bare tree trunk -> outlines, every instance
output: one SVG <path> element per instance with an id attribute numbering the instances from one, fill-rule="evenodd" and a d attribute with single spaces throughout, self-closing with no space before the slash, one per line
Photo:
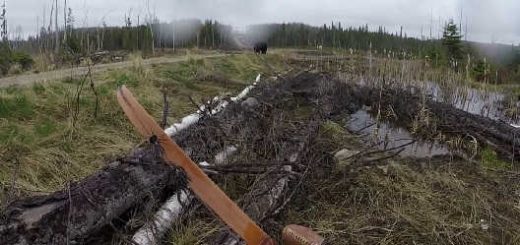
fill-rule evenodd
<path id="1" fill-rule="evenodd" d="M 136 37 L 137 41 L 137 49 L 141 49 L 138 47 L 140 47 L 139 42 L 140 30 L 139 32 L 140 28 L 140 17 L 138 14 L 137 18 L 138 22 L 137 20 L 137 33 Z"/>
<path id="2" fill-rule="evenodd" d="M 87 40 L 87 54 L 90 54 L 91 52 L 90 36 L 88 33 L 87 33 L 86 32 Z"/>
<path id="3" fill-rule="evenodd" d="M 155 55 L 155 43 L 154 34 L 152 26 L 152 24 L 150 24 L 149 27 L 151 35 L 151 43 L 152 51 L 152 55 Z"/>
<path id="4" fill-rule="evenodd" d="M 101 50 L 101 46 L 100 31 L 99 29 L 101 28 L 97 27 L 96 30 L 96 50 L 99 50 L 97 51 Z"/>
<path id="5" fill-rule="evenodd" d="M 67 0 L 64 0 L 64 13 L 63 11 L 64 15 L 64 31 L 63 42 L 66 43 L 67 41 L 67 34 L 68 36 L 67 29 L 67 23 L 68 25 L 67 20 Z"/>
<path id="6" fill-rule="evenodd" d="M 176 23 L 172 22 L 172 51 L 175 52 L 175 24 Z"/>
<path id="7" fill-rule="evenodd" d="M 155 45 L 154 34 L 153 30 L 152 25 L 154 21 L 154 18 L 155 14 L 153 14 L 153 16 L 150 10 L 150 1 L 148 0 L 147 2 L 148 20 L 148 24 L 149 30 L 151 34 L 152 41 L 151 45 L 152 49 L 152 55 L 155 55 Z"/>
<path id="8" fill-rule="evenodd" d="M 2 7 L 1 20 L 2 20 L 1 27 L 1 33 L 3 43 L 8 41 L 8 33 L 7 18 L 6 14 L 7 10 L 6 1 L 4 0 Z"/>
<path id="9" fill-rule="evenodd" d="M 59 34 L 58 17 L 58 0 L 55 0 L 55 10 L 56 8 L 55 15 L 55 48 L 55 52 L 56 54 L 59 53 L 60 43 Z"/>
<path id="10" fill-rule="evenodd" d="M 196 34 L 197 38 L 196 37 L 197 40 L 197 49 L 199 49 L 200 41 L 200 32 L 197 32 L 197 36 Z"/>
<path id="11" fill-rule="evenodd" d="M 105 36 L 105 28 L 103 28 L 101 38 L 101 48 L 103 51 L 104 47 L 104 42 L 105 38 L 104 40 Z"/>
<path id="12" fill-rule="evenodd" d="M 51 5 L 51 9 L 49 19 L 49 25 L 47 28 L 47 38 L 45 38 L 49 41 L 46 41 L 46 45 L 49 51 L 53 49 L 52 48 L 53 42 L 51 36 L 52 38 L 52 30 L 54 14 L 54 2 L 52 2 Z"/>

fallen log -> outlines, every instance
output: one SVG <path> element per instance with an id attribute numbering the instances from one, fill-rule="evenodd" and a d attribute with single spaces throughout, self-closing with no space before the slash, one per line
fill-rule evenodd
<path id="1" fill-rule="evenodd" d="M 151 245 L 160 244 L 160 240 L 169 229 L 172 224 L 180 219 L 183 214 L 190 211 L 191 205 L 195 199 L 194 194 L 188 190 L 180 190 L 171 196 L 161 207 L 155 214 L 151 222 L 147 223 L 142 227 L 133 235 L 132 240 L 134 244 L 145 245 Z M 219 161 L 219 164 L 224 164 L 228 157 L 232 155 L 236 151 L 236 147 L 230 146 L 215 156 L 215 162 Z M 198 164 L 201 166 L 209 165 L 206 161 Z"/>
<path id="2" fill-rule="evenodd" d="M 0 244 L 63 244 L 76 243 L 83 244 L 90 243 L 97 244 L 109 241 L 112 233 L 118 232 L 130 218 L 130 214 L 142 212 L 146 209 L 155 209 L 148 206 L 156 206 L 176 191 L 186 189 L 184 174 L 175 168 L 167 165 L 162 159 L 159 148 L 147 145 L 137 149 L 127 157 L 110 163 L 103 169 L 81 181 L 71 184 L 69 188 L 44 196 L 31 197 L 13 202 L 2 212 L 2 219 L 0 223 Z M 190 132 L 183 131 L 200 122 L 203 117 L 221 112 L 229 104 L 226 100 L 209 101 L 218 105 L 208 113 L 203 108 L 165 130 L 168 135 L 178 135 L 175 140 L 182 146 L 190 145 L 199 135 L 190 136 Z M 211 154 L 217 149 L 208 149 L 207 144 L 192 144 L 199 147 L 190 147 L 191 151 L 200 153 L 195 155 L 199 157 L 205 153 Z M 253 85 L 249 86 L 236 97 L 237 102 L 243 99 L 258 83 L 260 74 Z M 211 127 L 200 131 L 212 131 Z M 241 123 L 237 119 L 234 123 Z"/>
<path id="3" fill-rule="evenodd" d="M 178 191 L 167 200 L 155 214 L 151 222 L 147 223 L 136 232 L 132 238 L 133 244 L 148 245 L 160 244 L 160 240 L 171 226 L 173 222 L 179 219 L 190 207 L 195 197 L 189 190 L 181 190 L 183 191 Z"/>
<path id="4" fill-rule="evenodd" d="M 121 234 L 115 241 L 130 242 L 129 234 L 139 228 L 130 224 L 135 215 L 150 214 L 159 207 L 161 203 L 177 191 L 185 188 L 182 172 L 165 164 L 159 156 L 159 149 L 145 144 L 126 157 L 113 162 L 95 174 L 71 185 L 63 190 L 45 196 L 24 198 L 13 202 L 4 210 L 0 224 L 0 244 L 92 244 L 113 243 L 114 235 Z M 254 110 L 244 110 L 236 103 L 231 103 L 225 111 L 206 120 L 199 120 L 191 127 L 178 133 L 176 140 L 191 156 L 197 162 L 204 161 L 222 151 L 225 145 L 246 143 L 250 145 L 251 155 L 264 161 L 285 162 L 280 159 L 274 159 L 285 142 L 289 141 L 292 135 L 277 135 L 276 141 L 279 145 L 273 145 L 272 138 L 269 134 L 279 119 L 280 113 L 297 108 L 302 105 L 322 105 L 327 115 L 342 107 L 328 102 L 335 99 L 345 104 L 349 101 L 334 95 L 324 95 L 322 90 L 317 88 L 319 80 L 323 80 L 322 76 L 314 74 L 301 74 L 276 84 L 266 85 L 261 89 L 256 89 L 251 91 L 262 105 Z M 293 128 L 305 136 L 308 132 L 302 126 Z M 235 136 L 232 142 L 226 139 L 231 136 Z"/>
<path id="5" fill-rule="evenodd" d="M 141 210 L 145 208 L 139 203 L 146 200 L 150 202 L 157 201 L 166 193 L 171 193 L 172 190 L 185 188 L 185 183 L 180 182 L 183 173 L 163 163 L 162 159 L 153 157 L 155 149 L 149 147 L 140 149 L 131 157 L 114 162 L 99 172 L 79 182 L 71 184 L 70 187 L 47 196 L 31 197 L 12 203 L 4 213 L 0 229 L 0 244 L 57 244 L 78 243 L 82 244 L 102 241 L 107 231 L 113 232 L 117 227 L 117 219 L 124 216 L 133 210 Z"/>
<path id="6" fill-rule="evenodd" d="M 133 243 L 143 245 L 151 245 L 158 244 L 160 239 L 169 228 L 170 225 L 179 218 L 194 199 L 194 194 L 181 189 L 171 196 L 155 214 L 152 222 L 146 224 L 133 235 L 132 239 Z M 224 109 L 229 104 L 226 100 L 221 100 L 216 97 L 214 102 L 218 102 L 217 107 L 206 112 L 207 105 L 200 106 L 197 112 L 186 117 L 179 123 L 173 125 L 164 131 L 170 135 L 174 135 L 180 131 L 194 124 L 206 114 L 215 115 Z M 247 87 L 235 97 L 230 98 L 234 102 L 239 102 L 244 99 L 255 86 L 260 82 L 261 74 L 258 74 L 253 84 Z M 219 153 L 215 157 L 215 164 L 223 164 L 229 156 L 236 152 L 237 148 L 232 146 Z M 206 165 L 209 164 L 205 161 L 199 164 L 202 165 Z M 212 103 L 208 100 L 208 104 Z"/>
<path id="7" fill-rule="evenodd" d="M 254 189 L 254 192 L 263 193 L 263 195 L 257 197 L 245 205 L 245 212 L 255 220 L 261 221 L 270 214 L 269 213 L 275 206 L 283 196 L 282 194 L 288 191 L 289 185 L 290 175 L 282 175 L 275 179 L 271 179 L 260 182 L 257 189 Z M 230 231 L 226 229 L 213 244 L 226 245 L 245 244 L 240 239 L 240 238 Z M 291 171 L 293 166 L 287 165 L 282 168 L 287 171 Z M 254 196 L 254 193 L 249 193 L 249 196 Z"/>

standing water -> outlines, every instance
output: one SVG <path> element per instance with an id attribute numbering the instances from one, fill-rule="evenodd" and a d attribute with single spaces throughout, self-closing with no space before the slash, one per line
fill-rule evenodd
<path id="1" fill-rule="evenodd" d="M 506 97 L 503 93 L 476 89 L 472 88 L 455 86 L 451 86 L 447 88 L 440 86 L 436 83 L 432 82 L 421 82 L 420 85 L 413 89 L 412 92 L 424 92 L 434 101 L 445 103 L 469 113 L 486 117 L 490 119 L 507 123 L 514 127 L 519 127 L 520 122 L 520 118 L 506 114 L 506 102 L 505 104 Z M 519 106 L 518 101 L 516 106 Z"/>
<path id="2" fill-rule="evenodd" d="M 377 144 L 378 148 L 382 150 L 398 148 L 403 149 L 400 153 L 401 156 L 407 157 L 430 158 L 434 156 L 445 155 L 449 154 L 449 151 L 446 147 L 434 142 L 420 141 L 416 141 L 409 131 L 403 128 L 395 127 L 391 127 L 388 123 L 379 122 L 366 111 L 364 110 L 360 110 L 353 114 L 352 115 L 346 127 L 351 131 L 364 135 L 363 139 L 366 145 L 372 145 Z"/>
<path id="3" fill-rule="evenodd" d="M 503 94 L 495 92 L 491 92 L 468 88 L 454 87 L 447 89 L 442 89 L 437 83 L 429 82 L 424 82 L 423 88 L 430 97 L 435 101 L 449 104 L 457 108 L 473 114 L 484 116 L 494 120 L 503 120 L 507 118 L 501 110 L 502 102 L 505 97 Z"/>

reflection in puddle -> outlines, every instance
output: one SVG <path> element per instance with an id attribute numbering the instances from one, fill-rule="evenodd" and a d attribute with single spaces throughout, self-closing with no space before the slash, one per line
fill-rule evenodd
<path id="1" fill-rule="evenodd" d="M 368 113 L 364 110 L 360 110 L 353 114 L 352 114 L 347 126 L 348 130 L 367 136 L 363 138 L 365 145 L 372 145 L 381 142 L 385 142 L 377 146 L 381 149 L 390 149 L 404 145 L 413 141 L 414 137 L 405 129 L 401 128 L 394 128 L 386 123 L 379 123 L 379 128 L 375 119 Z M 423 158 L 449 154 L 449 152 L 447 148 L 439 144 L 430 142 L 421 142 L 417 141 L 404 147 L 404 150 L 399 154 L 402 156 Z"/>
<path id="2" fill-rule="evenodd" d="M 473 114 L 484 116 L 494 120 L 505 119 L 505 116 L 500 109 L 505 96 L 501 93 L 484 91 L 471 88 L 466 88 L 456 87 L 448 89 L 442 89 L 438 84 L 431 82 L 424 82 L 422 85 L 422 89 L 435 101 L 442 102 L 453 106 L 457 108 Z"/>
<path id="3" fill-rule="evenodd" d="M 504 101 L 506 98 L 503 93 L 482 90 L 454 85 L 445 87 L 441 86 L 437 83 L 428 81 L 414 81 L 416 82 L 411 82 L 407 85 L 396 85 L 402 89 L 408 89 L 414 94 L 419 94 L 424 93 L 434 101 L 451 105 L 456 108 L 467 112 L 473 114 L 487 117 L 493 120 L 498 120 L 506 122 L 510 124 L 520 124 L 520 120 L 514 120 L 509 116 L 505 115 L 504 110 Z M 355 83 L 362 86 L 380 86 L 380 83 L 372 83 L 362 78 Z"/>

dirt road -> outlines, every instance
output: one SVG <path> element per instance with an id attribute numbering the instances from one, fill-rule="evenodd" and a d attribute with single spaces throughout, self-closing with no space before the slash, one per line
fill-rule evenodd
<path id="1" fill-rule="evenodd" d="M 29 85 L 38 82 L 44 82 L 60 80 L 72 75 L 77 76 L 86 74 L 88 71 L 88 67 L 79 67 L 79 68 L 55 70 L 55 71 L 44 72 L 36 74 L 25 74 L 2 78 L 0 80 L 0 87 L 6 87 L 12 85 Z M 227 54 L 212 54 L 210 55 L 196 55 L 173 57 L 160 57 L 147 59 L 143 60 L 143 65 L 148 66 L 154 64 L 160 64 L 181 62 L 186 61 L 190 58 L 205 58 L 222 57 Z M 92 67 L 92 73 L 99 73 L 114 69 L 120 69 L 133 66 L 132 61 L 124 61 L 122 62 L 103 64 L 99 64 Z"/>

